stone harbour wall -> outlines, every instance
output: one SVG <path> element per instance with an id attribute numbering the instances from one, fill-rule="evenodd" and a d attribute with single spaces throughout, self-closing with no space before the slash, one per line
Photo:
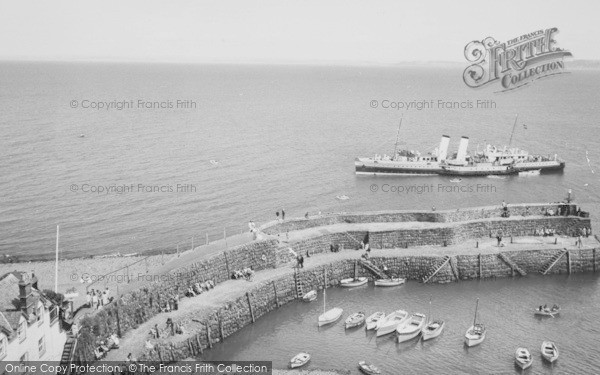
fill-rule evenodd
<path id="1" fill-rule="evenodd" d="M 496 218 L 500 218 L 502 213 L 501 206 L 493 206 L 462 208 L 455 210 L 425 211 L 389 211 L 354 213 L 343 213 L 327 214 L 309 217 L 309 219 L 291 218 L 284 221 L 272 221 L 262 226 L 261 230 L 268 234 L 276 234 L 291 231 L 343 223 L 417 222 L 431 222 L 446 223 Z M 544 216 L 551 212 L 560 216 L 575 215 L 578 207 L 574 204 L 556 203 L 546 204 L 509 204 L 508 208 L 511 216 Z"/>

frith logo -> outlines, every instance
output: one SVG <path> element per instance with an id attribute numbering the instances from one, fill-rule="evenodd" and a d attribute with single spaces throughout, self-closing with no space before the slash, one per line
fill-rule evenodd
<path id="1" fill-rule="evenodd" d="M 464 81 L 469 87 L 477 88 L 493 82 L 499 81 L 503 91 L 511 90 L 528 84 L 540 78 L 565 73 L 565 67 L 564 58 L 572 56 L 570 52 L 557 47 L 554 37 L 558 32 L 558 28 L 551 28 L 544 30 L 539 30 L 520 36 L 502 44 L 491 37 L 486 38 L 481 41 L 471 41 L 464 49 L 465 58 L 473 64 L 466 68 L 463 74 Z"/>

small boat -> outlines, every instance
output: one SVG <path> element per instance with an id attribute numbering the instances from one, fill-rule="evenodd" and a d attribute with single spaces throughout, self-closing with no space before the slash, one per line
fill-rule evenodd
<path id="1" fill-rule="evenodd" d="M 521 369 L 525 369 L 531 366 L 532 364 L 532 357 L 529 351 L 525 348 L 517 348 L 515 355 L 515 362 Z"/>
<path id="2" fill-rule="evenodd" d="M 462 178 L 456 178 L 448 180 L 453 183 L 458 183 L 462 182 Z"/>
<path id="3" fill-rule="evenodd" d="M 480 323 L 477 323 L 477 314 L 479 298 L 477 298 L 476 306 L 473 325 L 468 329 L 465 335 L 465 344 L 469 347 L 477 345 L 484 341 L 486 332 L 486 329 L 484 325 Z"/>
<path id="4" fill-rule="evenodd" d="M 376 329 L 381 321 L 385 318 L 385 313 L 380 311 L 376 312 L 369 316 L 366 320 L 366 328 L 367 330 Z"/>
<path id="5" fill-rule="evenodd" d="M 336 199 L 341 200 L 349 200 L 350 198 L 349 196 L 345 195 L 340 195 L 336 196 Z"/>
<path id="6" fill-rule="evenodd" d="M 532 170 L 520 172 L 517 174 L 520 176 L 533 176 L 540 175 L 541 171 L 541 169 L 536 169 L 538 170 Z"/>
<path id="7" fill-rule="evenodd" d="M 210 160 L 210 163 L 214 165 L 219 165 L 219 162 L 216 160 Z"/>
<path id="8" fill-rule="evenodd" d="M 420 313 L 413 313 L 409 319 L 402 324 L 398 325 L 396 329 L 397 336 L 398 342 L 402 342 L 410 340 L 418 336 L 428 321 L 425 315 Z"/>
<path id="9" fill-rule="evenodd" d="M 558 349 L 554 342 L 548 341 L 544 341 L 542 344 L 541 349 L 542 357 L 549 362 L 552 363 L 558 359 L 559 353 Z"/>
<path id="10" fill-rule="evenodd" d="M 363 312 L 358 312 L 350 315 L 345 321 L 345 328 L 347 329 L 356 327 L 360 326 L 365 323 L 365 313 Z"/>
<path id="11" fill-rule="evenodd" d="M 369 281 L 366 277 L 360 277 L 358 278 L 352 278 L 342 279 L 340 282 L 340 286 L 343 287 L 356 287 L 364 285 Z"/>
<path id="12" fill-rule="evenodd" d="M 555 304 L 552 308 L 544 307 L 540 306 L 539 308 L 534 310 L 534 314 L 540 316 L 550 316 L 554 317 L 554 316 L 559 314 L 560 312 L 560 306 L 556 305 Z"/>
<path id="13" fill-rule="evenodd" d="M 305 302 L 311 302 L 316 300 L 317 298 L 317 292 L 316 290 L 312 290 L 303 295 L 302 300 Z"/>
<path id="14" fill-rule="evenodd" d="M 333 323 L 337 321 L 341 316 L 343 312 L 343 309 L 338 307 L 330 309 L 331 310 L 326 310 L 326 287 L 323 291 L 323 295 L 324 313 L 318 317 L 318 327 L 325 325 Z M 324 278 L 325 282 L 324 283 L 325 287 L 327 284 L 327 276 L 325 271 Z"/>
<path id="15" fill-rule="evenodd" d="M 487 178 L 498 179 L 503 179 L 507 178 L 505 176 L 493 175 L 488 175 Z"/>
<path id="16" fill-rule="evenodd" d="M 422 338 L 424 341 L 427 340 L 432 339 L 440 335 L 445 325 L 444 320 L 437 320 L 429 321 L 422 330 Z M 428 316 L 431 317 L 431 296 L 430 298 L 430 303 L 429 312 Z"/>
<path id="17" fill-rule="evenodd" d="M 369 364 L 364 361 L 360 361 L 358 364 L 360 371 L 366 374 L 371 375 L 377 374 L 381 374 L 381 372 L 377 367 L 372 364 Z"/>
<path id="18" fill-rule="evenodd" d="M 402 285 L 406 282 L 405 278 L 396 277 L 398 278 L 380 279 L 375 280 L 375 286 L 389 287 Z"/>
<path id="19" fill-rule="evenodd" d="M 83 133 L 78 136 L 80 138 L 84 138 L 85 137 L 85 133 L 84 135 Z"/>
<path id="20" fill-rule="evenodd" d="M 292 368 L 297 368 L 305 365 L 310 361 L 311 357 L 309 353 L 306 353 L 302 352 L 293 357 L 290 361 L 289 367 Z"/>
<path id="21" fill-rule="evenodd" d="M 377 337 L 385 335 L 394 332 L 398 326 L 408 320 L 409 315 L 406 311 L 402 310 L 396 310 L 390 314 L 385 317 L 379 324 L 377 328 Z"/>

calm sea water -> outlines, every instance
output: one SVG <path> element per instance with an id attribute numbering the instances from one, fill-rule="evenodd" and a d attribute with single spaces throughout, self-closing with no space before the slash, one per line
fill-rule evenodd
<path id="1" fill-rule="evenodd" d="M 376 338 L 374 331 L 366 331 L 363 327 L 345 331 L 342 320 L 330 326 L 318 328 L 316 322 L 323 310 L 322 293 L 314 303 L 295 302 L 257 320 L 205 353 L 204 360 L 271 360 L 275 368 L 285 368 L 291 357 L 302 351 L 311 352 L 312 358 L 307 368 L 348 369 L 354 374 L 360 374 L 357 364 L 361 359 L 376 364 L 384 374 L 511 374 L 523 372 L 514 365 L 514 354 L 517 347 L 529 348 L 534 361 L 532 367 L 524 372 L 530 374 L 600 374 L 599 330 L 597 323 L 600 318 L 600 298 L 598 276 L 593 274 L 542 277 L 529 274 L 528 278 L 500 279 L 489 281 L 472 281 L 441 285 L 428 285 L 412 282 L 396 288 L 375 288 L 370 285 L 351 290 L 338 288 L 327 289 L 327 308 L 336 306 L 344 309 L 343 319 L 353 312 L 364 311 L 368 314 L 378 311 L 390 312 L 400 308 L 412 312 L 428 313 L 430 296 L 433 302 L 432 316 L 446 321 L 446 327 L 439 337 L 425 342 L 418 339 L 402 343 L 394 342 L 395 334 Z M 480 297 L 478 320 L 487 326 L 486 338 L 482 344 L 469 348 L 463 345 L 464 334 L 473 321 L 476 297 Z M 541 343 L 547 340 L 555 341 L 560 351 L 559 359 L 552 366 L 542 360 L 540 352 Z M 533 316 L 535 305 L 557 303 L 563 307 L 560 316 L 555 318 Z"/>
<path id="2" fill-rule="evenodd" d="M 565 197 L 567 188 L 573 188 L 576 199 L 594 214 L 600 211 L 599 175 L 600 141 L 598 126 L 600 71 L 579 71 L 538 82 L 514 93 L 495 94 L 490 90 L 471 90 L 462 83 L 462 67 L 360 67 L 65 64 L 1 63 L 0 72 L 0 254 L 47 254 L 54 250 L 56 225 L 61 225 L 61 251 L 64 256 L 133 252 L 174 247 L 176 243 L 209 233 L 213 239 L 242 229 L 250 218 L 260 223 L 275 217 L 274 213 L 284 207 L 288 216 L 303 216 L 305 212 L 395 209 L 449 208 L 502 202 L 557 201 Z M 442 177 L 401 178 L 355 177 L 353 161 L 356 156 L 392 152 L 400 116 L 404 117 L 400 136 L 405 147 L 425 152 L 434 149 L 443 133 L 452 136 L 451 148 L 456 149 L 459 136 L 469 136 L 473 147 L 485 140 L 501 145 L 508 143 L 516 113 L 520 115 L 512 143 L 533 153 L 558 154 L 568 162 L 564 174 L 523 178 L 465 180 L 463 184 L 492 184 L 492 192 L 407 194 L 373 193 L 369 185 L 386 183 L 398 185 L 452 184 Z M 382 100 L 399 101 L 495 101 L 496 109 L 446 109 L 400 110 L 382 108 Z M 196 109 L 137 108 L 138 101 L 195 101 Z M 133 101 L 136 108 L 103 110 L 80 108 L 84 101 Z M 96 186 L 135 186 L 122 194 L 81 192 Z M 163 188 L 163 192 L 145 192 L 146 186 Z M 177 185 L 194 185 L 187 191 L 177 192 Z M 352 198 L 342 202 L 334 198 L 342 193 Z M 378 100 L 379 108 L 371 108 L 371 100 Z"/>

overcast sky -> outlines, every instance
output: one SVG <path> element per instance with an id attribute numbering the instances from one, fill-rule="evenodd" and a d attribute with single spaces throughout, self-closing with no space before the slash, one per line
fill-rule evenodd
<path id="1" fill-rule="evenodd" d="M 545 1 L 421 0 L 405 1 L 307 0 L 209 0 L 159 1 L 155 0 L 81 1 L 27 1 L 1 0 L 0 5 L 0 60 L 85 60 L 191 62 L 282 62 L 299 63 L 322 62 L 357 63 L 391 63 L 407 61 L 449 61 L 464 62 L 463 49 L 468 42 L 490 36 L 503 41 L 540 29 L 558 27 L 560 32 L 556 37 L 559 46 L 571 51 L 576 59 L 600 59 L 599 30 L 600 0 Z"/>

